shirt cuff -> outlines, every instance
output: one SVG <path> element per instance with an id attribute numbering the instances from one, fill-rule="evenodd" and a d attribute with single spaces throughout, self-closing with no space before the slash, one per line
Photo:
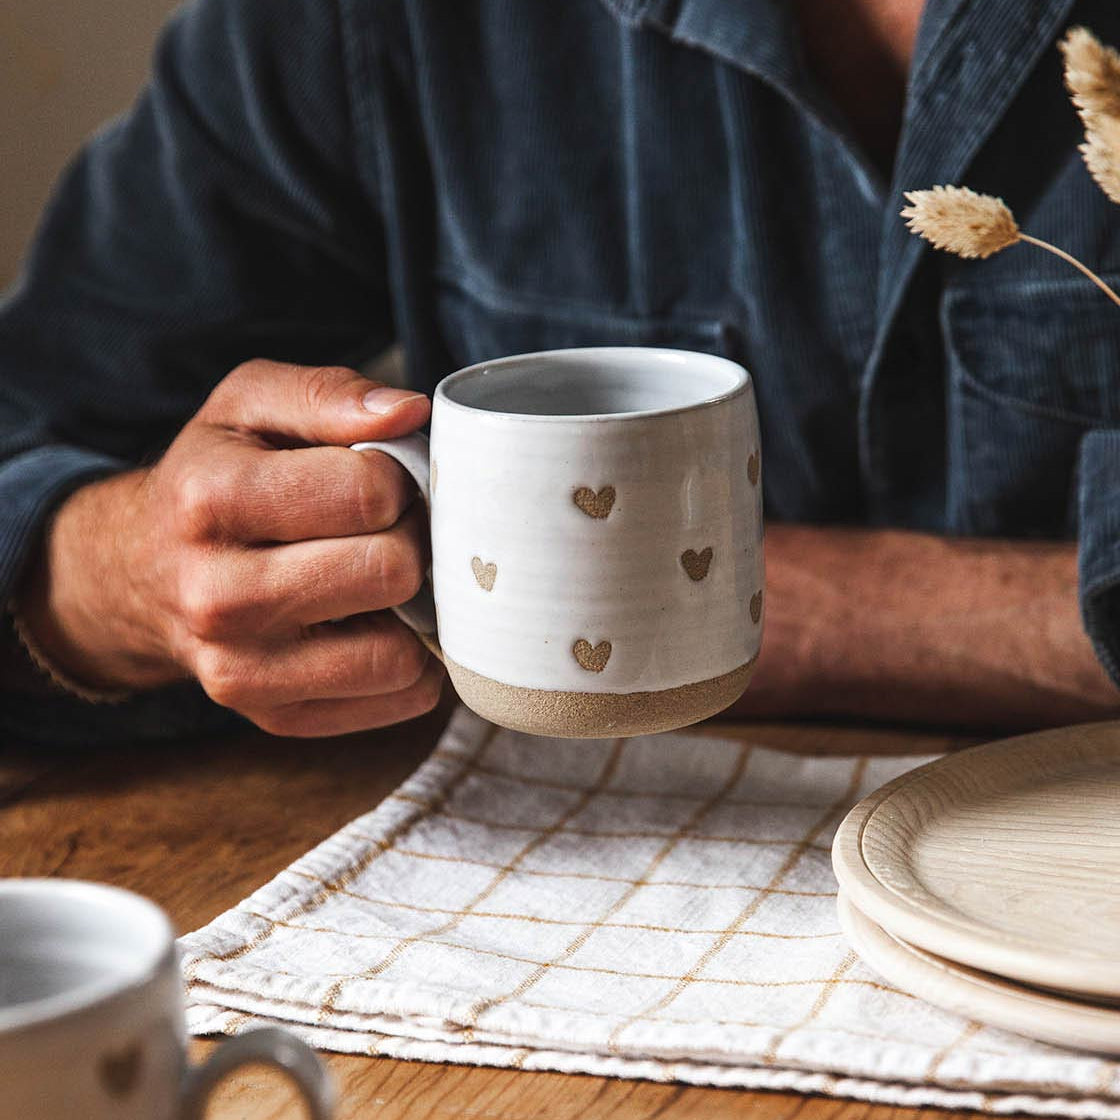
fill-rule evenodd
<path id="1" fill-rule="evenodd" d="M 45 522 L 57 504 L 71 492 L 87 482 L 125 469 L 130 465 L 110 456 L 68 445 L 47 445 L 22 453 L 0 464 L 0 609 L 9 602 L 32 551 L 36 547 Z"/>
<path id="2" fill-rule="evenodd" d="M 1120 430 L 1099 430 L 1088 433 L 1082 440 L 1080 454 L 1079 501 L 1079 579 L 1082 616 L 1087 633 L 1102 664 L 1115 684 L 1120 685 Z"/>

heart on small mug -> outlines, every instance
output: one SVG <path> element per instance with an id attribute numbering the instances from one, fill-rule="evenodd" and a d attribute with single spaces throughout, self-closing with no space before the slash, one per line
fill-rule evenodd
<path id="1" fill-rule="evenodd" d="M 128 1095 L 135 1087 L 138 1082 L 142 1060 L 142 1052 L 139 1044 L 134 1044 L 121 1051 L 108 1053 L 100 1061 L 100 1074 L 102 1083 L 111 1096 L 119 1098 Z"/>
<path id="2" fill-rule="evenodd" d="M 612 648 L 611 644 L 608 640 L 601 641 L 595 646 L 585 639 L 581 638 L 574 643 L 572 648 L 573 654 L 582 668 L 591 672 L 601 672 L 606 666 L 611 654 Z"/>
<path id="3" fill-rule="evenodd" d="M 747 466 L 747 470 L 748 478 L 752 485 L 757 485 L 760 475 L 760 459 L 759 454 L 756 450 L 748 457 Z"/>
<path id="4" fill-rule="evenodd" d="M 597 493 L 588 487 L 582 486 L 573 491 L 573 501 L 580 510 L 593 519 L 604 519 L 609 516 L 616 498 L 616 492 L 614 486 L 608 485 L 601 488 Z"/>
<path id="5" fill-rule="evenodd" d="M 707 576 L 713 555 L 713 550 L 711 546 L 706 546 L 699 554 L 692 549 L 687 549 L 681 554 L 680 563 L 691 580 L 697 582 L 702 580 Z"/>
<path id="6" fill-rule="evenodd" d="M 762 591 L 760 590 L 751 597 L 749 608 L 752 621 L 757 624 L 760 620 L 762 607 Z"/>
<path id="7" fill-rule="evenodd" d="M 494 562 L 484 563 L 479 556 L 473 556 L 471 562 L 472 571 L 479 586 L 488 593 L 493 589 L 497 574 L 497 566 Z"/>

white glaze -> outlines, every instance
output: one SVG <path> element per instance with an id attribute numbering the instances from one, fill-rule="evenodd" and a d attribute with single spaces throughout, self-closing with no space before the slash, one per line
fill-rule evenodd
<path id="1" fill-rule="evenodd" d="M 717 677 L 749 662 L 758 652 L 763 626 L 750 615 L 750 601 L 763 585 L 761 482 L 748 477 L 748 459 L 760 451 L 757 418 L 749 376 L 738 365 L 710 355 L 636 348 L 604 348 L 525 355 L 476 365 L 444 379 L 434 397 L 431 455 L 436 480 L 431 495 L 434 591 L 440 644 L 452 660 L 494 681 L 527 688 L 602 693 L 658 691 Z M 614 504 L 606 518 L 592 518 L 572 500 L 577 487 L 599 492 L 606 485 L 615 489 Z M 599 673 L 582 668 L 572 649 L 581 637 L 593 646 L 610 641 L 610 659 Z M 377 445 L 404 462 L 427 491 L 425 472 L 417 468 L 415 440 Z M 692 580 L 681 562 L 682 553 L 711 547 L 713 555 L 706 577 Z M 478 580 L 474 566 L 495 577 L 489 591 Z M 405 617 L 415 622 L 416 603 Z"/>
<path id="2" fill-rule="evenodd" d="M 314 1117 L 325 1120 L 328 1106 L 327 1083 L 311 1051 L 293 1037 L 275 1032 L 252 1032 L 228 1042 L 200 1070 L 187 1069 L 181 982 L 171 923 L 157 906 L 129 892 L 88 882 L 25 879 L 0 882 L 0 1116 L 33 1120 L 201 1120 L 206 1097 L 216 1080 L 234 1066 L 261 1060 L 282 1066 L 302 1084 Z"/>

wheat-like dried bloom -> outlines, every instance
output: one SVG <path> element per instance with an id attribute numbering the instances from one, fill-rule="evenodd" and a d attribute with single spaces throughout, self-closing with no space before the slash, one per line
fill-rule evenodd
<path id="1" fill-rule="evenodd" d="M 1120 54 L 1099 42 L 1086 28 L 1080 27 L 1071 30 L 1062 44 L 1065 61 L 1065 80 L 1085 128 L 1085 140 L 1080 150 L 1090 174 L 1101 189 L 1112 201 L 1120 203 Z"/>
<path id="2" fill-rule="evenodd" d="M 1087 127 L 1090 123 L 1089 117 L 1096 115 L 1120 119 L 1120 53 L 1102 44 L 1086 27 L 1075 27 L 1069 31 L 1061 46 L 1065 64 L 1065 80 L 1073 101 Z"/>
<path id="3" fill-rule="evenodd" d="M 986 258 L 1020 240 L 1020 231 L 1012 213 L 1002 199 L 957 186 L 936 186 L 931 189 L 903 192 L 910 205 L 901 211 L 909 229 L 932 243 L 935 247 L 969 259 Z"/>
<path id="4" fill-rule="evenodd" d="M 1092 177 L 1101 189 L 1112 201 L 1120 203 L 1120 119 L 1102 118 L 1086 131 L 1086 138 L 1079 150 Z"/>

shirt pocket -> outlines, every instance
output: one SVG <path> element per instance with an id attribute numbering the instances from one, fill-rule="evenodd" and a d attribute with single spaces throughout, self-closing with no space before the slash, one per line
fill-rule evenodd
<path id="1" fill-rule="evenodd" d="M 503 356 L 534 351 L 585 346 L 626 345 L 676 348 L 701 351 L 734 358 L 732 336 L 719 319 L 702 317 L 635 315 L 579 301 L 563 302 L 510 295 L 461 278 L 440 279 L 437 292 L 437 314 L 444 343 L 454 364 L 459 367 Z"/>
<path id="2" fill-rule="evenodd" d="M 981 535 L 1062 537 L 1076 534 L 1076 472 L 1079 444 L 1086 431 L 1120 426 L 1120 310 L 1088 281 L 1072 277 L 1068 280 L 1015 281 L 978 289 L 957 289 L 946 292 L 942 310 L 948 369 L 948 528 L 954 532 Z"/>

